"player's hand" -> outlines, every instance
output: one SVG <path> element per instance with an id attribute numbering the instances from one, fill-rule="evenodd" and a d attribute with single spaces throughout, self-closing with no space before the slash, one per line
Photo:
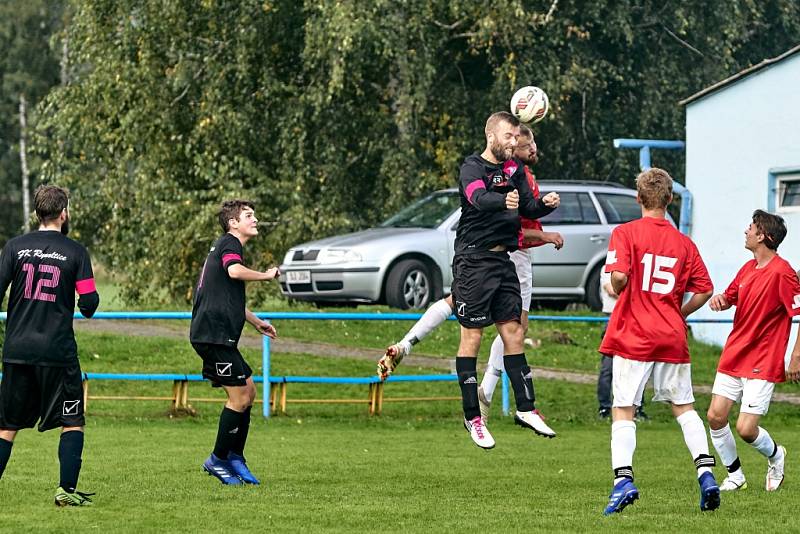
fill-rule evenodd
<path id="1" fill-rule="evenodd" d="M 280 271 L 278 267 L 274 267 L 265 271 L 266 279 L 267 280 L 272 280 L 280 277 Z"/>
<path id="2" fill-rule="evenodd" d="M 557 208 L 560 204 L 560 198 L 557 192 L 550 192 L 542 198 L 544 204 L 548 207 L 553 208 Z"/>
<path id="3" fill-rule="evenodd" d="M 510 210 L 517 209 L 519 205 L 519 195 L 518 190 L 514 189 L 506 195 L 506 208 Z"/>
<path id="4" fill-rule="evenodd" d="M 719 294 L 712 297 L 709 302 L 709 306 L 712 310 L 717 312 L 726 310 L 732 307 L 723 294 Z"/>
<path id="5" fill-rule="evenodd" d="M 556 232 L 544 232 L 544 238 L 543 240 L 547 243 L 553 244 L 556 250 L 560 250 L 564 246 L 564 241 L 563 237 L 560 233 Z"/>
<path id="6" fill-rule="evenodd" d="M 800 353 L 793 352 L 791 356 L 788 368 L 786 375 L 787 379 L 791 382 L 796 382 L 800 381 Z"/>
<path id="7" fill-rule="evenodd" d="M 277 339 L 277 332 L 273 325 L 270 324 L 265 321 L 259 319 L 257 323 L 254 323 L 254 326 L 260 334 L 265 335 L 271 339 Z"/>

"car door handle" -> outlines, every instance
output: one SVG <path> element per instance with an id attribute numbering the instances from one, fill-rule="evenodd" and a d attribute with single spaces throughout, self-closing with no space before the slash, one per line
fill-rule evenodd
<path id="1" fill-rule="evenodd" d="M 598 243 L 606 241 L 606 237 L 601 235 L 593 235 L 589 237 L 589 240 L 594 243 Z"/>

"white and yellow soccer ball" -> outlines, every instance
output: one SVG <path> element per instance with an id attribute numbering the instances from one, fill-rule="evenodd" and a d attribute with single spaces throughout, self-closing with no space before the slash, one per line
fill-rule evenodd
<path id="1" fill-rule="evenodd" d="M 511 99 L 510 106 L 512 114 L 524 123 L 534 124 L 542 120 L 547 114 L 549 110 L 549 100 L 547 95 L 541 88 L 534 86 L 526 86 L 516 91 Z"/>

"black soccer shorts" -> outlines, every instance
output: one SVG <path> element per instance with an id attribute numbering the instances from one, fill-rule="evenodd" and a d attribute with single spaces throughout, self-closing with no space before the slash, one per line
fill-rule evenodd
<path id="1" fill-rule="evenodd" d="M 237 348 L 224 345 L 204 343 L 191 343 L 194 349 L 203 361 L 202 375 L 216 386 L 244 386 L 248 378 L 252 376 L 252 370 Z"/>
<path id="2" fill-rule="evenodd" d="M 452 291 L 455 314 L 460 324 L 467 328 L 481 328 L 496 323 L 521 320 L 522 304 L 519 280 L 513 263 L 506 252 L 492 252 L 488 251 L 456 256 L 453 263 L 453 278 Z"/>
<path id="3" fill-rule="evenodd" d="M 44 366 L 12 363 L 4 363 L 2 378 L 0 382 L 0 428 L 14 430 L 33 428 L 39 420 L 38 430 L 42 432 L 59 427 L 77 427 L 85 425 L 82 374 L 78 363 L 65 367 Z"/>

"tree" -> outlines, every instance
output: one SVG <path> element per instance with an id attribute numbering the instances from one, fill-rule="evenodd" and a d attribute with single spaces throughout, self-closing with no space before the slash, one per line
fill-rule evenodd
<path id="1" fill-rule="evenodd" d="M 544 157 L 536 172 L 541 178 L 610 179 L 631 183 L 637 167 L 635 156 L 613 150 L 613 137 L 683 138 L 683 116 L 678 100 L 754 62 L 789 49 L 800 37 L 800 6 L 787 0 L 718 0 L 700 5 L 648 0 L 621 2 L 497 0 L 492 6 L 465 0 L 284 1 L 74 0 L 72 22 L 67 28 L 71 84 L 52 90 L 41 107 L 36 144 L 44 178 L 68 184 L 73 190 L 77 229 L 111 269 L 126 274 L 129 298 L 167 294 L 187 299 L 216 230 L 213 214 L 221 200 L 241 195 L 254 199 L 268 236 L 253 243 L 253 265 L 275 263 L 288 246 L 324 235 L 374 224 L 424 192 L 456 184 L 457 168 L 465 155 L 483 147 L 483 123 L 490 112 L 505 108 L 517 86 L 541 85 L 551 97 L 552 115 L 535 128 Z M 681 176 L 683 155 L 659 155 L 656 161 Z"/>
<path id="2" fill-rule="evenodd" d="M 50 38 L 62 28 L 63 9 L 60 3 L 43 0 L 32 0 L 24 2 L 0 2 L 0 204 L 3 208 L 0 212 L 0 244 L 23 229 L 21 173 L 19 146 L 20 136 L 20 99 L 23 94 L 29 111 L 59 82 L 59 57 L 50 47 Z M 35 123 L 37 116 L 33 113 L 27 117 L 30 123 Z M 32 162 L 35 170 L 37 161 Z"/>

